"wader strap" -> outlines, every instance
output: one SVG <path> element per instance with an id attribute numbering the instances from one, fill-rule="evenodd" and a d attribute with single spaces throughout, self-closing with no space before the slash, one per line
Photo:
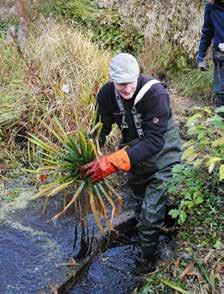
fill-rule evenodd
<path id="1" fill-rule="evenodd" d="M 141 88 L 141 89 L 137 95 L 134 102 L 134 105 L 131 111 L 132 113 L 133 118 L 135 126 L 139 139 L 143 139 L 144 137 L 144 133 L 142 127 L 142 125 L 141 114 L 137 112 L 135 105 L 139 102 L 146 93 L 154 84 L 161 83 L 160 81 L 154 79 L 149 81 Z M 119 94 L 115 88 L 115 95 L 118 106 L 120 111 L 122 115 L 122 118 L 121 131 L 128 128 L 128 126 L 126 122 L 125 111 L 123 103 Z"/>
<path id="2" fill-rule="evenodd" d="M 134 102 L 134 106 L 139 102 L 146 93 L 154 84 L 161 83 L 161 82 L 155 79 L 148 81 L 140 90 L 136 97 Z"/>
<path id="3" fill-rule="evenodd" d="M 144 133 L 142 127 L 142 125 L 141 114 L 137 113 L 136 107 L 135 106 L 142 98 L 151 87 L 155 84 L 159 83 L 161 82 L 155 79 L 154 79 L 149 81 L 148 81 L 141 89 L 137 95 L 135 99 L 133 108 L 132 109 L 132 113 L 136 130 L 138 135 L 139 139 L 143 139 L 144 137 Z"/>
<path id="4" fill-rule="evenodd" d="M 141 125 L 142 121 L 141 118 L 141 114 L 137 113 L 137 111 L 134 105 L 132 109 L 132 114 L 135 126 L 139 139 L 143 139 L 144 137 L 144 133 L 142 127 L 142 123 Z"/>
<path id="5" fill-rule="evenodd" d="M 123 129 L 128 129 L 128 125 L 127 124 L 125 115 L 125 111 L 123 103 L 119 94 L 116 90 L 115 88 L 115 95 L 118 106 L 120 111 L 122 115 L 121 131 L 123 131 Z"/>

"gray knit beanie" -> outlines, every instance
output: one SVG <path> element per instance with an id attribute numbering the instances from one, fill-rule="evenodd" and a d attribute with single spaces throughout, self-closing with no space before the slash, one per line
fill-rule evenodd
<path id="1" fill-rule="evenodd" d="M 140 73 L 140 71 L 138 63 L 134 56 L 130 54 L 126 53 L 121 53 L 113 57 L 109 66 L 109 76 L 111 81 L 117 83 L 117 84 L 128 83 L 133 82 L 137 80 Z"/>

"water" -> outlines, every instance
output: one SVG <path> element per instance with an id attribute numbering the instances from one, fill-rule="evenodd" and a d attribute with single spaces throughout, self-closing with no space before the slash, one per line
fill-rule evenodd
<path id="1" fill-rule="evenodd" d="M 66 290 L 66 284 L 77 269 L 65 265 L 79 250 L 78 246 L 73 252 L 75 222 L 72 216 L 72 211 L 55 223 L 49 221 L 55 214 L 61 210 L 63 204 L 61 197 L 51 199 L 44 214 L 43 211 L 44 202 L 39 200 L 35 201 L 29 201 L 34 193 L 34 188 L 20 182 L 20 193 L 16 200 L 10 203 L 0 203 L 0 294 L 43 294 L 52 293 L 52 289 L 63 289 L 62 284 Z M 58 293 L 76 293 L 81 294 L 87 293 L 91 294 L 112 293 L 121 294 L 130 293 L 137 286 L 138 282 L 133 273 L 135 267 L 133 246 L 126 244 L 117 244 L 118 246 L 107 250 L 93 259 L 88 269 L 82 276 L 80 280 L 68 290 L 60 291 Z M 124 232 L 131 228 L 125 222 L 129 216 L 124 213 L 120 219 L 122 224 L 121 229 Z M 90 216 L 90 222 L 92 225 L 92 219 Z M 80 238 L 80 233 L 78 230 L 78 235 Z"/>
<path id="2" fill-rule="evenodd" d="M 89 267 L 81 278 L 74 287 L 66 291 L 65 293 L 74 294 L 117 294 L 130 294 L 139 284 L 139 278 L 136 277 L 134 273 L 136 267 L 134 258 L 137 252 L 134 250 L 132 245 L 127 245 L 125 246 L 120 246 L 113 248 L 109 249 L 105 252 L 97 256 L 93 261 Z"/>
<path id="3" fill-rule="evenodd" d="M 51 293 L 51 286 L 56 287 L 64 282 L 71 273 L 72 269 L 64 265 L 74 253 L 72 251 L 74 239 L 74 222 L 72 217 L 68 216 L 55 223 L 48 220 L 57 212 L 61 205 L 60 201 L 56 199 L 50 202 L 49 210 L 48 208 L 44 214 L 42 211 L 44 203 L 41 201 L 29 201 L 33 193 L 33 187 L 27 187 L 22 189 L 16 201 L 8 204 L 3 204 L 0 208 L 0 294 L 43 293 Z"/>

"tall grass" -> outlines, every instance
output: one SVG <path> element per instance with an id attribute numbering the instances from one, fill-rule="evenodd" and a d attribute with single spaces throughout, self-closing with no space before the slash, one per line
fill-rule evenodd
<path id="1" fill-rule="evenodd" d="M 175 78 L 174 81 L 176 88 L 182 95 L 186 96 L 195 97 L 196 100 L 201 99 L 206 99 L 208 102 L 212 100 L 214 95 L 213 92 L 213 66 L 211 66 L 208 72 L 203 72 L 198 69 L 194 69 L 187 71 L 189 72 L 184 73 L 180 76 Z"/>
<path id="2" fill-rule="evenodd" d="M 108 52 L 100 51 L 97 46 L 91 43 L 89 35 L 74 29 L 68 27 L 63 24 L 58 24 L 51 20 L 46 21 L 42 19 L 37 23 L 35 23 L 35 30 L 31 28 L 32 33 L 29 37 L 26 47 L 22 53 L 16 46 L 8 47 L 3 39 L 0 40 L 0 101 L 1 105 L 0 118 L 0 125 L 5 135 L 5 140 L 8 140 L 8 131 L 9 127 L 14 128 L 18 130 L 18 125 L 24 125 L 26 130 L 19 128 L 21 133 L 40 131 L 40 127 L 37 118 L 48 120 L 55 116 L 59 117 L 67 131 L 76 128 L 85 128 L 89 122 L 89 113 L 84 106 L 88 104 L 91 110 L 94 107 L 95 99 L 91 93 L 95 85 L 99 85 L 107 80 L 107 68 L 110 55 Z M 15 134 L 20 135 L 17 131 Z"/>
<path id="3" fill-rule="evenodd" d="M 0 38 L 0 126 L 2 134 L 6 141 L 13 141 L 13 137 L 17 132 L 18 128 L 22 126 L 21 118 L 26 111 L 27 105 L 27 101 L 29 94 L 29 90 L 28 86 L 25 82 L 25 76 L 26 68 L 24 63 L 19 56 L 16 47 L 9 47 L 4 40 Z"/>

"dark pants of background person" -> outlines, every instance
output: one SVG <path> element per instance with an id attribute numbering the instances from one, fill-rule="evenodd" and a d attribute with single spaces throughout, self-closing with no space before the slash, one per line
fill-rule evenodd
<path id="1" fill-rule="evenodd" d="M 215 84 L 214 87 L 214 91 L 216 95 L 216 107 L 219 107 L 224 106 L 224 53 L 214 49 L 213 52 L 214 71 L 214 80 Z M 221 112 L 220 115 L 221 116 L 224 118 L 224 112 Z"/>

